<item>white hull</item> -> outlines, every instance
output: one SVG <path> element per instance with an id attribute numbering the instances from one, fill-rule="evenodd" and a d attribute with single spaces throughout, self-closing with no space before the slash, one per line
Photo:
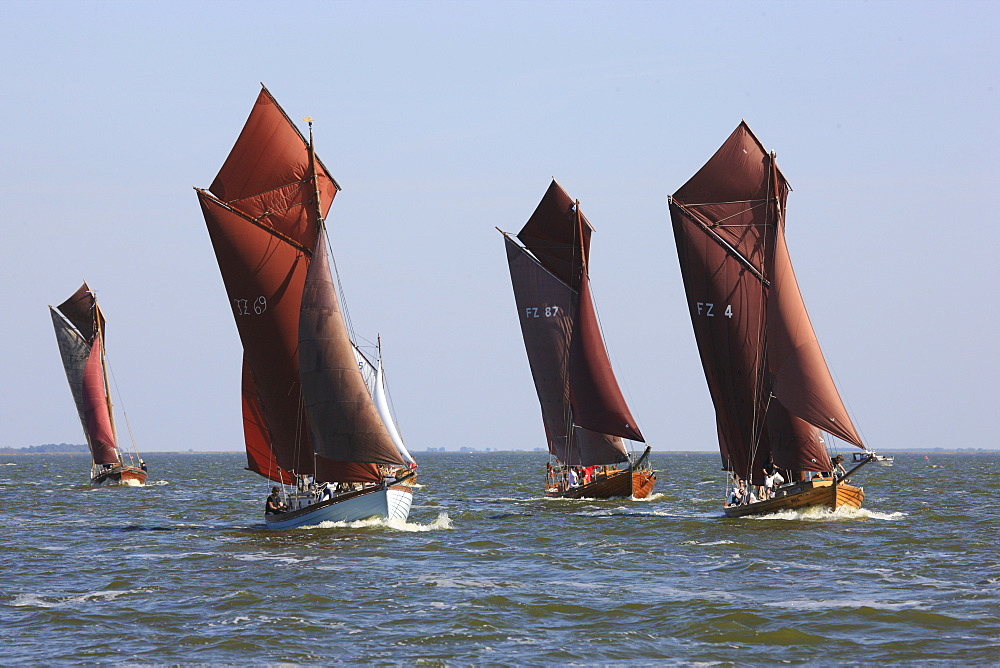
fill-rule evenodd
<path id="1" fill-rule="evenodd" d="M 864 461 L 870 458 L 872 462 L 882 466 L 893 466 L 894 457 L 892 456 L 879 455 L 871 452 L 864 452 L 862 453 L 854 453 L 853 460 L 855 463 Z"/>
<path id="2" fill-rule="evenodd" d="M 393 485 L 388 488 L 382 488 L 338 501 L 321 502 L 301 509 L 277 515 L 265 515 L 265 521 L 268 528 L 275 529 L 288 529 L 306 526 L 314 526 L 324 522 L 352 522 L 374 517 L 390 519 L 406 520 L 412 504 L 412 488 L 406 485 Z"/>

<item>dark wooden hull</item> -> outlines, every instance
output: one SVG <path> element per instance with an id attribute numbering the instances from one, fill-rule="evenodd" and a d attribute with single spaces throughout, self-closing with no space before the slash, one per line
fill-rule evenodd
<path id="1" fill-rule="evenodd" d="M 560 491 L 554 488 L 546 489 L 546 496 L 557 498 L 594 498 L 598 499 L 615 498 L 626 498 L 633 497 L 638 499 L 645 498 L 651 493 L 654 486 L 656 477 L 654 471 L 647 469 L 638 470 L 626 469 L 605 478 L 577 487 Z"/>
<path id="2" fill-rule="evenodd" d="M 784 494 L 775 498 L 744 505 L 725 507 L 725 513 L 727 517 L 769 514 L 785 510 L 792 510 L 816 506 L 822 506 L 835 510 L 840 507 L 845 506 L 860 508 L 864 499 L 864 489 L 843 482 L 835 483 L 829 478 L 797 484 L 779 491 Z"/>
<path id="3" fill-rule="evenodd" d="M 117 465 L 109 469 L 101 469 L 90 481 L 90 485 L 101 485 L 105 483 L 111 484 L 140 486 L 145 485 L 147 478 L 147 472 L 138 467 L 123 465 Z"/>

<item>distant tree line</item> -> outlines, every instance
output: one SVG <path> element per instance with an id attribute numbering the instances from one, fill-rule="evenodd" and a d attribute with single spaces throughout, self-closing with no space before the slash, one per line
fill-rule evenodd
<path id="1" fill-rule="evenodd" d="M 63 453 L 86 453 L 90 451 L 86 444 L 70 444 L 62 443 L 60 444 L 48 444 L 28 446 L 18 448 L 10 447 L 0 447 L 0 453 L 7 454 L 40 454 Z"/>

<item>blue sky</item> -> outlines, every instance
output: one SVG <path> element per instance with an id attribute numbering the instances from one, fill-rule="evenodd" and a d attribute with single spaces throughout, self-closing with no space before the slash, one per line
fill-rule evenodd
<path id="1" fill-rule="evenodd" d="M 45 306 L 60 303 L 85 279 L 96 289 L 109 322 L 108 353 L 139 450 L 240 450 L 239 341 L 192 185 L 207 187 L 233 144 L 263 81 L 294 119 L 313 116 L 319 154 L 343 187 L 330 216 L 331 239 L 355 328 L 372 339 L 381 333 L 393 402 L 410 451 L 431 447 L 528 448 L 544 445 L 540 415 L 520 337 L 499 228 L 516 232 L 555 176 L 595 224 L 591 269 L 594 293 L 615 369 L 642 431 L 656 449 L 715 449 L 714 417 L 684 301 L 666 201 L 744 118 L 777 159 L 791 186 L 787 234 L 800 285 L 830 366 L 857 425 L 872 447 L 995 447 L 985 423 L 998 407 L 997 227 L 993 204 L 999 189 L 1000 4 L 988 2 L 200 2 L 6 2 L 0 3 L 3 96 L 0 100 L 0 279 L 0 309 L 8 350 L 0 369 L 0 447 L 83 441 Z"/>

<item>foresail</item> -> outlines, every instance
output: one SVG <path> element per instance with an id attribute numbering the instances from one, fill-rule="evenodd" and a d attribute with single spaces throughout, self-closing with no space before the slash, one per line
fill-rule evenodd
<path id="1" fill-rule="evenodd" d="M 406 448 L 396 425 L 389 406 L 385 390 L 384 374 L 380 358 L 377 363 L 376 376 L 372 393 L 376 409 L 400 455 L 409 465 L 416 465 L 415 461 Z"/>
<path id="2" fill-rule="evenodd" d="M 374 398 L 376 389 L 377 373 L 376 368 L 358 346 L 352 342 L 353 352 L 363 379 L 370 395 Z"/>
<path id="3" fill-rule="evenodd" d="M 303 399 L 308 426 L 315 452 L 336 463 L 403 465 L 403 461 L 378 413 L 359 370 L 353 347 L 341 312 L 327 257 L 325 235 L 321 231 L 308 273 L 300 311 L 298 342 L 299 363 L 303 387 Z M 357 466 L 350 466 L 351 475 L 356 475 Z M 377 469 L 373 467 L 375 480 L 380 480 Z M 338 476 L 334 480 L 349 480 L 353 478 Z"/>
<path id="4" fill-rule="evenodd" d="M 578 297 L 578 305 L 570 353 L 570 374 L 571 396 L 576 424 L 589 430 L 642 442 L 644 440 L 626 403 L 614 374 L 604 343 L 590 291 L 589 281 L 585 276 Z"/>
<path id="5" fill-rule="evenodd" d="M 853 424 L 837 390 L 805 307 L 788 253 L 782 225 L 777 233 L 773 274 L 774 279 L 768 306 L 768 364 L 772 378 L 771 389 L 776 398 L 794 415 L 814 426 L 860 448 L 865 447 Z"/>
<path id="6" fill-rule="evenodd" d="M 84 369 L 82 380 L 82 391 L 84 423 L 95 464 L 113 464 L 119 462 L 116 440 L 108 403 L 100 346 L 95 344 L 90 350 Z"/>

